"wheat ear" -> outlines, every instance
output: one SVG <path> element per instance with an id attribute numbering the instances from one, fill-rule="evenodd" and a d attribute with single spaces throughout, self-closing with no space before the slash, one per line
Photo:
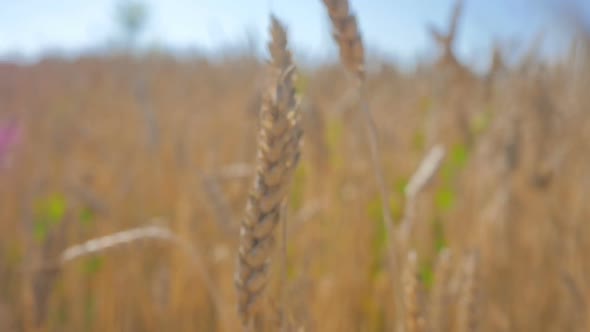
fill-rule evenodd
<path id="1" fill-rule="evenodd" d="M 351 13 L 348 0 L 323 0 L 329 14 L 334 30 L 334 38 L 339 47 L 341 61 L 345 68 L 352 73 L 361 81 L 365 79 L 364 56 L 364 48 L 361 36 L 358 27 L 355 16 Z"/>
<path id="2" fill-rule="evenodd" d="M 295 70 L 290 53 L 287 48 L 287 37 L 285 29 L 276 18 L 272 17 L 270 31 L 272 39 L 268 46 L 271 57 L 269 65 L 269 84 L 264 94 L 260 112 L 260 125 L 258 139 L 257 169 L 253 186 L 248 199 L 245 214 L 242 219 L 236 276 L 235 280 L 238 296 L 238 309 L 244 325 L 251 326 L 254 317 L 259 311 L 265 288 L 268 283 L 270 259 L 275 247 L 276 229 L 281 217 L 281 207 L 286 197 L 293 173 L 299 160 L 302 132 L 297 104 L 295 96 L 294 81 Z"/>

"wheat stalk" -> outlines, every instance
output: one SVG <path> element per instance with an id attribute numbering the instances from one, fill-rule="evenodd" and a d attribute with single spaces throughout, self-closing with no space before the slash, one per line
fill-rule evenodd
<path id="1" fill-rule="evenodd" d="M 417 255 L 415 251 L 412 251 L 408 253 L 403 275 L 404 291 L 404 302 L 405 324 L 405 332 L 419 332 L 424 330 L 424 320 L 421 314 L 420 309 L 419 286 L 419 282 L 417 274 Z"/>
<path id="2" fill-rule="evenodd" d="M 406 200 L 403 217 L 400 226 L 400 242 L 405 246 L 413 226 L 416 212 L 416 201 L 417 197 L 424 189 L 433 178 L 440 166 L 445 155 L 445 148 L 441 145 L 435 145 L 428 153 L 421 162 L 417 170 L 412 176 L 405 189 L 405 194 Z"/>
<path id="3" fill-rule="evenodd" d="M 380 191 L 382 202 L 383 218 L 390 235 L 393 231 L 392 227 L 391 212 L 389 206 L 389 196 L 379 158 L 379 151 L 377 129 L 374 121 L 371 115 L 366 96 L 365 87 L 365 76 L 364 47 L 355 16 L 351 11 L 348 0 L 323 0 L 326 7 L 333 26 L 335 40 L 339 46 L 341 62 L 350 73 L 354 74 L 358 84 L 357 90 L 363 115 L 364 115 L 372 161 L 378 186 Z"/>
<path id="4" fill-rule="evenodd" d="M 254 184 L 249 196 L 245 214 L 242 220 L 237 268 L 235 279 L 238 296 L 238 310 L 245 326 L 251 326 L 254 317 L 260 310 L 261 300 L 269 278 L 270 259 L 275 247 L 276 228 L 281 218 L 281 207 L 286 197 L 293 173 L 298 163 L 300 152 L 300 145 L 302 133 L 294 86 L 295 67 L 292 62 L 291 55 L 287 48 L 287 37 L 285 29 L 276 18 L 272 17 L 270 31 L 272 39 L 268 46 L 271 57 L 269 68 L 269 85 L 264 94 L 260 112 L 260 125 L 258 139 L 257 167 Z"/>
<path id="5" fill-rule="evenodd" d="M 434 276 L 435 280 L 430 298 L 430 309 L 429 316 L 430 330 L 434 332 L 442 332 L 449 331 L 449 325 L 450 321 L 449 317 L 450 313 L 449 307 L 450 303 L 449 284 L 452 270 L 451 259 L 452 258 L 450 249 L 443 249 L 438 255 Z"/>
<path id="6" fill-rule="evenodd" d="M 435 145 L 422 160 L 417 170 L 412 176 L 405 189 L 406 199 L 415 198 L 431 180 L 438 169 L 445 155 L 445 148 L 441 145 Z"/>
<path id="7" fill-rule="evenodd" d="M 463 263 L 462 282 L 458 302 L 457 332 L 473 332 L 477 330 L 478 324 L 477 314 L 478 294 L 478 282 L 477 273 L 479 258 L 477 253 L 473 252 L 468 255 Z"/>
<path id="8" fill-rule="evenodd" d="M 214 213 L 217 222 L 221 229 L 229 236 L 236 235 L 237 227 L 234 227 L 234 217 L 230 205 L 223 192 L 216 178 L 212 176 L 208 176 L 204 174 L 199 174 L 202 188 L 208 199 L 211 204 L 210 205 Z"/>
<path id="9" fill-rule="evenodd" d="M 366 89 L 364 47 L 355 16 L 351 11 L 348 0 L 323 0 L 333 26 L 334 38 L 340 49 L 340 59 L 344 67 L 355 77 L 357 85 L 356 89 L 360 105 L 360 109 L 363 114 L 373 169 L 380 193 L 382 213 L 386 231 L 389 239 L 388 244 L 389 261 L 392 272 L 397 270 L 397 261 L 403 259 L 401 248 L 395 240 L 394 228 L 390 206 L 389 193 L 387 189 L 379 155 L 379 148 L 377 128 L 370 111 Z M 402 314 L 403 300 L 401 294 L 402 287 L 398 279 L 393 278 L 393 285 L 395 297 L 396 318 L 398 326 L 402 321 Z"/>
<path id="10" fill-rule="evenodd" d="M 79 258 L 89 255 L 94 254 L 123 245 L 138 241 L 138 240 L 147 239 L 172 240 L 176 237 L 169 229 L 158 226 L 145 226 L 143 227 L 135 228 L 101 237 L 92 239 L 77 245 L 70 246 L 61 253 L 59 261 L 62 265 Z"/>

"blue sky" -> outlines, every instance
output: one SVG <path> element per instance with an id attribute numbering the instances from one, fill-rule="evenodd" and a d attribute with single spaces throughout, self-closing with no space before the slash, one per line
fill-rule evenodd
<path id="1" fill-rule="evenodd" d="M 196 48 L 210 50 L 243 41 L 249 32 L 257 36 L 261 42 L 265 40 L 269 12 L 273 12 L 286 23 L 295 50 L 313 56 L 324 56 L 333 50 L 325 13 L 320 0 L 143 0 L 150 11 L 149 23 L 142 37 L 144 45 L 157 43 L 175 49 Z M 48 50 L 59 50 L 70 53 L 103 45 L 119 35 L 114 19 L 114 10 L 120 0 L 0 0 L 0 54 L 19 53 L 30 58 L 38 57 Z M 590 18 L 590 1 L 578 0 L 467 0 L 456 46 L 461 57 L 472 62 L 487 55 L 487 48 L 494 39 L 518 49 L 518 42 L 525 43 L 533 39 L 541 29 L 545 30 L 546 48 L 553 50 L 565 47 L 565 36 L 556 15 L 556 3 L 577 3 Z M 358 16 L 364 38 L 370 49 L 386 53 L 403 62 L 411 62 L 416 56 L 434 50 L 427 29 L 429 23 L 445 30 L 454 0 L 352 0 L 351 4 Z"/>

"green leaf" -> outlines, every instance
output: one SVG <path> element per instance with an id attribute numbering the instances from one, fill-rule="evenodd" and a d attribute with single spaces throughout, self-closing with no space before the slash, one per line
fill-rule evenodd
<path id="1" fill-rule="evenodd" d="M 444 182 L 450 185 L 454 182 L 458 174 L 464 167 L 467 163 L 469 156 L 469 151 L 466 145 L 460 144 L 455 144 L 451 149 L 449 158 L 447 158 L 442 167 L 441 172 L 441 176 Z"/>
<path id="2" fill-rule="evenodd" d="M 432 286 L 434 282 L 434 270 L 431 264 L 427 263 L 421 265 L 421 267 L 419 271 L 419 275 L 422 282 L 426 289 L 430 289 Z"/>
<path id="3" fill-rule="evenodd" d="M 436 193 L 435 198 L 435 204 L 437 208 L 437 210 L 444 212 L 446 212 L 450 210 L 454 206 L 455 200 L 455 194 L 453 190 L 449 188 L 442 188 Z"/>
<path id="4" fill-rule="evenodd" d="M 34 237 L 37 241 L 41 242 L 46 239 L 46 238 L 48 234 L 48 224 L 44 222 L 35 222 L 34 225 L 33 233 Z"/>
<path id="5" fill-rule="evenodd" d="M 425 147 L 426 143 L 426 137 L 423 130 L 420 130 L 416 132 L 415 133 L 412 140 L 412 144 L 413 148 L 417 151 L 423 151 Z"/>
<path id="6" fill-rule="evenodd" d="M 372 203 L 370 208 L 372 216 L 371 219 L 374 223 L 374 228 L 375 230 L 373 235 L 372 244 L 373 254 L 371 268 L 371 276 L 376 277 L 383 268 L 383 259 L 387 245 L 388 237 L 387 230 L 384 223 L 382 218 L 382 214 L 380 204 L 373 202 Z"/>
<path id="7" fill-rule="evenodd" d="M 327 122 L 326 138 L 330 151 L 334 151 L 341 142 L 344 130 L 343 122 L 339 119 L 335 118 Z"/>
<path id="8" fill-rule="evenodd" d="M 466 145 L 462 144 L 457 144 L 452 147 L 451 154 L 451 158 L 450 158 L 454 167 L 454 168 L 459 169 L 464 167 L 468 159 L 469 154 Z"/>
<path id="9" fill-rule="evenodd" d="M 90 330 L 94 323 L 96 317 L 97 309 L 97 303 L 95 297 L 91 294 L 89 294 L 86 298 L 84 309 L 85 326 L 87 330 Z"/>
<path id="10" fill-rule="evenodd" d="M 295 81 L 295 85 L 294 87 L 297 95 L 301 95 L 306 94 L 308 87 L 309 83 L 309 79 L 304 75 L 300 72 L 297 76 Z"/>
<path id="11" fill-rule="evenodd" d="M 86 274 L 90 276 L 96 275 L 102 268 L 104 264 L 104 262 L 102 258 L 98 256 L 93 256 L 88 258 L 85 262 L 84 267 L 83 267 Z"/>
<path id="12" fill-rule="evenodd" d="M 438 219 L 434 219 L 433 223 L 434 241 L 434 246 L 437 253 L 441 252 L 443 249 L 447 247 L 447 243 L 445 237 L 444 227 L 443 223 L 440 219 L 436 218 Z"/>
<path id="13" fill-rule="evenodd" d="M 370 220 L 371 220 L 378 223 L 381 222 L 382 224 L 383 217 L 381 203 L 381 201 L 379 197 L 374 197 L 368 202 L 367 207 L 367 214 Z"/>
<path id="14" fill-rule="evenodd" d="M 493 114 L 491 110 L 486 110 L 486 111 L 478 113 L 474 118 L 471 124 L 471 129 L 472 133 L 478 135 L 484 132 L 488 129 L 492 119 L 492 114 Z"/>
<path id="15" fill-rule="evenodd" d="M 397 180 L 395 184 L 395 192 L 401 196 L 404 196 L 406 187 L 409 181 L 407 178 L 401 178 Z"/>
<path id="16" fill-rule="evenodd" d="M 291 188 L 289 203 L 291 208 L 298 210 L 302 208 L 306 177 L 306 171 L 305 164 L 301 163 L 295 172 L 293 182 Z"/>
<path id="17" fill-rule="evenodd" d="M 65 216 L 67 208 L 66 200 L 64 196 L 60 194 L 53 194 L 37 201 L 35 205 L 34 214 L 34 235 L 37 240 L 41 241 L 45 239 L 52 228 L 58 225 L 62 221 Z"/>
<path id="18" fill-rule="evenodd" d="M 66 210 L 66 203 L 65 198 L 60 194 L 54 194 L 49 196 L 38 201 L 36 205 L 36 216 L 38 219 L 42 219 L 46 222 L 52 225 L 58 224 L 63 218 L 65 214 Z"/>
<path id="19" fill-rule="evenodd" d="M 79 214 L 79 220 L 82 225 L 87 226 L 91 225 L 94 219 L 94 213 L 90 208 L 86 207 L 83 207 Z"/>
<path id="20" fill-rule="evenodd" d="M 0 254 L 4 253 L 0 257 L 9 267 L 16 266 L 21 263 L 24 257 L 23 248 L 17 244 L 19 242 L 11 242 L 13 241 L 7 243 L 7 245 L 3 250 L 0 246 Z"/>
<path id="21" fill-rule="evenodd" d="M 394 223 L 402 218 L 404 206 L 403 208 L 402 204 L 402 200 L 395 197 L 391 197 L 389 207 L 390 207 L 390 211 L 394 220 Z"/>

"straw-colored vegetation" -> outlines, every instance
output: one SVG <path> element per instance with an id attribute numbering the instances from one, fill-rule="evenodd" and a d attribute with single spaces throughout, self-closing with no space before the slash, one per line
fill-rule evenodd
<path id="1" fill-rule="evenodd" d="M 295 68 L 288 50 L 286 32 L 280 23 L 273 16 L 271 30 L 272 40 L 268 47 L 272 59 L 270 65 L 271 76 L 269 86 L 265 91 L 260 112 L 260 122 L 257 163 L 257 170 L 253 187 L 248 200 L 245 215 L 241 224 L 240 243 L 238 251 L 238 270 L 236 274 L 236 284 L 238 292 L 238 307 L 245 325 L 259 330 L 263 324 L 254 320 L 265 321 L 261 308 L 270 273 L 270 259 L 276 245 L 278 224 L 284 218 L 285 206 L 289 187 L 300 157 L 300 145 L 302 133 L 300 122 L 300 116 L 295 96 L 294 75 Z"/>
<path id="2" fill-rule="evenodd" d="M 0 331 L 543 331 L 590 331 L 590 222 L 590 167 L 590 93 L 590 38 L 584 35 L 563 61 L 546 65 L 531 54 L 516 64 L 506 64 L 500 48 L 495 48 L 487 75 L 475 74 L 455 56 L 453 43 L 460 29 L 461 1 L 454 10 L 448 33 L 430 30 L 441 51 L 438 61 L 405 75 L 389 63 L 368 67 L 358 22 L 364 16 L 344 0 L 324 0 L 326 19 L 332 22 L 341 62 L 311 70 L 296 66 L 288 48 L 288 32 L 276 18 L 270 18 L 268 62 L 244 55 L 214 62 L 203 59 L 178 60 L 164 55 L 83 57 L 74 61 L 47 59 L 33 65 L 0 64 Z"/>

